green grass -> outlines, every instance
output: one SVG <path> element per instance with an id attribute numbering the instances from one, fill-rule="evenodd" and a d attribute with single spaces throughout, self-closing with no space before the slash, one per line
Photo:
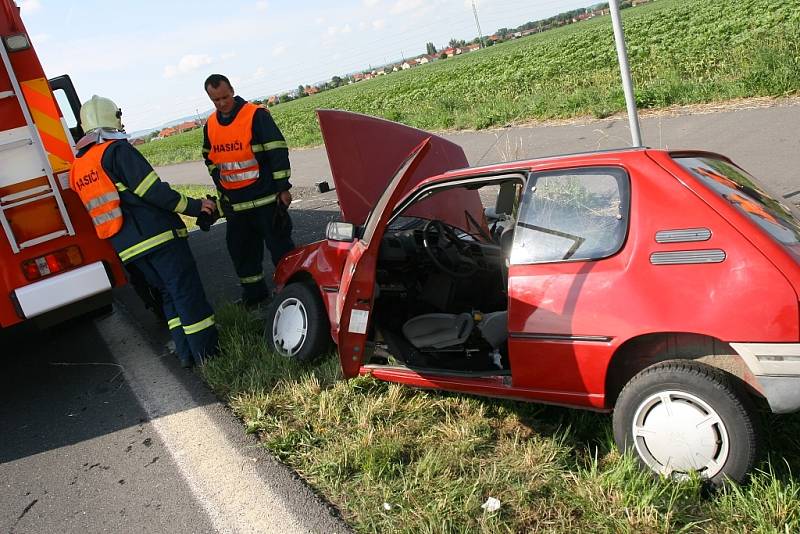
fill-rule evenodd
<path id="1" fill-rule="evenodd" d="M 626 108 L 619 76 L 610 18 L 605 16 L 403 71 L 278 105 L 271 110 L 291 147 L 317 145 L 321 138 L 314 112 L 318 108 L 342 109 L 379 116 L 428 130 L 479 129 L 534 119 L 547 119 L 589 115 L 603 118 Z M 659 108 L 672 105 L 713 102 L 745 97 L 795 95 L 800 87 L 800 0 L 659 0 L 622 12 L 638 104 L 643 108 Z M 140 146 L 141 151 L 156 165 L 200 159 L 201 131 L 194 131 Z"/>
<path id="2" fill-rule="evenodd" d="M 184 194 L 188 197 L 195 198 L 206 198 L 207 193 L 216 197 L 218 195 L 214 186 L 206 185 L 193 185 L 171 184 L 172 189 Z M 194 228 L 196 225 L 196 218 L 183 215 L 179 215 L 188 229 Z"/>
<path id="3" fill-rule="evenodd" d="M 229 305 L 217 311 L 223 355 L 202 368 L 203 376 L 268 450 L 289 465 L 340 509 L 344 517 L 358 532 L 609 532 L 709 532 L 787 533 L 800 531 L 800 483 L 790 474 L 799 470 L 800 418 L 785 417 L 771 421 L 768 447 L 773 457 L 763 462 L 749 484 L 710 493 L 696 479 L 681 483 L 651 477 L 637 468 L 629 457 L 621 457 L 613 446 L 609 416 L 587 412 L 413 389 L 364 377 L 341 381 L 338 359 L 332 356 L 313 367 L 300 366 L 266 351 L 260 318 Z M 490 514 L 479 507 L 490 495 L 502 501 L 500 510 Z"/>

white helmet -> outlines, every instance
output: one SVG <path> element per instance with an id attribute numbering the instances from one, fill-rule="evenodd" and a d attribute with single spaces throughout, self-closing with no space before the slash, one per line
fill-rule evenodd
<path id="1" fill-rule="evenodd" d="M 107 98 L 93 95 L 92 98 L 83 104 L 80 110 L 80 116 L 82 129 L 87 133 L 100 128 L 123 131 L 123 126 L 121 122 L 122 111 L 116 105 L 113 101 Z"/>

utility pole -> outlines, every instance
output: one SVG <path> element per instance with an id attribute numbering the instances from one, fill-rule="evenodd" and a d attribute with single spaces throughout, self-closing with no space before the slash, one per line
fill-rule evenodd
<path id="1" fill-rule="evenodd" d="M 479 41 L 481 49 L 484 47 L 484 42 L 478 16 L 475 0 L 472 0 L 472 7 L 477 28 L 479 36 Z"/>
<path id="2" fill-rule="evenodd" d="M 610 0 L 609 3 L 617 52 L 627 109 L 632 140 L 632 146 L 637 147 L 643 146 L 641 136 L 637 110 L 629 64 L 627 54 L 625 38 L 618 4 L 618 0 Z"/>

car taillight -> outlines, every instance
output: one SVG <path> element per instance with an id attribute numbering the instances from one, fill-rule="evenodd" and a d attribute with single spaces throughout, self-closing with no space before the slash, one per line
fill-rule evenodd
<path id="1" fill-rule="evenodd" d="M 83 261 L 82 255 L 78 246 L 71 246 L 42 256 L 22 262 L 22 269 L 27 280 L 34 281 L 49 275 L 68 270 L 81 265 Z"/>

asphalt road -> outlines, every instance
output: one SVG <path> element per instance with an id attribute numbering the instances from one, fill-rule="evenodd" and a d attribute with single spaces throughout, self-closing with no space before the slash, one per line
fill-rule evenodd
<path id="1" fill-rule="evenodd" d="M 205 388 L 197 376 L 180 369 L 165 352 L 166 331 L 127 288 L 117 292 L 118 312 L 97 322 L 77 321 L 42 333 L 23 330 L 0 333 L 3 358 L 0 367 L 3 401 L 0 407 L 0 532 L 114 532 L 341 531 L 345 528 L 306 487 L 254 445 L 238 424 Z M 799 201 L 800 138 L 796 135 L 800 105 L 643 119 L 644 142 L 653 147 L 705 149 L 725 153 L 786 197 Z M 446 134 L 464 147 L 471 165 L 626 145 L 629 136 L 624 118 L 588 123 Z M 309 195 L 314 182 L 330 178 L 325 152 L 318 148 L 292 151 L 293 183 L 301 194 L 291 208 L 298 245 L 320 238 L 327 222 L 337 216 L 335 193 Z M 191 232 L 190 240 L 209 298 L 216 304 L 238 298 L 238 284 L 224 245 L 224 223 L 214 226 L 209 233 Z M 158 168 L 161 177 L 175 183 L 208 183 L 202 162 Z M 273 272 L 267 260 L 264 270 Z"/>
<path id="2" fill-rule="evenodd" d="M 3 398 L 0 409 L 0 532 L 14 532 L 214 532 L 211 522 L 184 482 L 175 464 L 123 375 L 120 365 L 102 341 L 93 322 L 82 321 L 63 325 L 44 333 L 25 330 L 2 334 L 3 358 L 0 383 Z"/>
<path id="3" fill-rule="evenodd" d="M 797 170 L 800 166 L 800 137 L 797 133 L 800 122 L 800 100 L 774 101 L 772 107 L 743 107 L 763 105 L 761 100 L 735 108 L 717 110 L 713 107 L 692 111 L 684 110 L 682 115 L 643 116 L 641 123 L 643 144 L 654 148 L 707 150 L 721 153 L 731 158 L 751 173 L 783 194 L 795 193 L 800 187 Z M 447 133 L 442 135 L 464 147 L 471 166 L 561 154 L 630 146 L 630 133 L 626 117 L 617 117 L 609 119 L 558 125 L 530 127 L 512 127 L 494 130 Z M 326 155 L 323 147 L 291 151 L 292 182 L 295 187 L 313 187 L 316 182 L 331 179 Z M 173 183 L 211 184 L 203 162 L 190 162 L 157 168 L 161 178 Z"/>

